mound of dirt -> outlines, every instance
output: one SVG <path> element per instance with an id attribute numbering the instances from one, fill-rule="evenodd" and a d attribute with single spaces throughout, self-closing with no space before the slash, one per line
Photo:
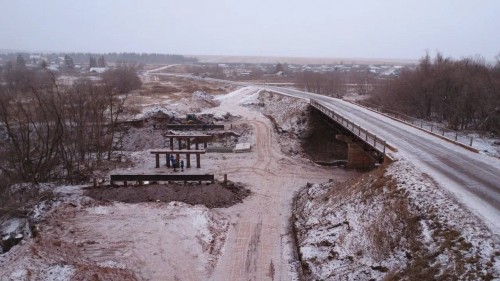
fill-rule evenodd
<path id="1" fill-rule="evenodd" d="M 176 111 L 180 113 L 195 113 L 200 112 L 203 110 L 201 109 L 216 107 L 220 105 L 220 101 L 216 100 L 213 96 L 205 92 L 201 91 L 195 91 L 190 99 L 182 99 L 176 108 Z"/>
<path id="2" fill-rule="evenodd" d="M 250 106 L 261 112 L 265 116 L 270 119 L 273 124 L 275 131 L 281 136 L 278 139 L 282 152 L 288 155 L 298 155 L 307 158 L 301 145 L 302 139 L 306 138 L 309 134 L 309 127 L 310 120 L 308 112 L 308 104 L 305 100 L 289 97 L 274 93 L 265 91 L 261 91 L 258 97 L 258 103 L 256 108 L 251 104 Z"/>
<path id="3" fill-rule="evenodd" d="M 113 201 L 118 201 L 128 203 L 153 202 L 155 201 L 166 202 L 178 201 L 193 205 L 203 205 L 209 208 L 224 208 L 239 203 L 251 193 L 249 190 L 238 184 L 229 183 L 227 188 L 220 183 L 214 183 L 212 184 L 170 184 L 166 185 L 160 184 L 138 186 L 93 188 L 86 191 L 84 194 L 98 200 Z"/>

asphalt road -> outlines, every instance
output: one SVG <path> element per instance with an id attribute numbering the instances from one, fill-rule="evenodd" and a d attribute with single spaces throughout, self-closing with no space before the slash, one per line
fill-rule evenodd
<path id="1" fill-rule="evenodd" d="M 295 90 L 277 87 L 262 86 L 266 89 L 296 97 L 316 99 L 332 110 L 346 117 L 395 146 L 399 151 L 391 155 L 397 159 L 404 159 L 412 162 L 436 182 L 448 191 L 455 195 L 459 202 L 464 205 L 483 220 L 493 232 L 500 234 L 500 159 L 470 151 L 405 124 L 363 108 L 341 100 Z"/>

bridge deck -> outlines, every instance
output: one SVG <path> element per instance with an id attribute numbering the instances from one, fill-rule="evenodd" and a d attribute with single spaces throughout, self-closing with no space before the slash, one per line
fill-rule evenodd
<path id="1" fill-rule="evenodd" d="M 159 125 L 156 125 L 155 129 L 164 129 L 185 130 L 223 130 L 225 129 L 224 125 L 219 125 L 209 124 L 211 125 L 205 124 L 163 124 Z"/>
<path id="2" fill-rule="evenodd" d="M 392 145 L 388 144 L 386 140 L 382 139 L 374 134 L 363 128 L 360 125 L 356 124 L 343 116 L 324 106 L 317 101 L 311 98 L 310 104 L 315 108 L 323 113 L 331 119 L 352 133 L 365 143 L 377 151 L 385 155 L 386 155 L 386 149 L 389 149 L 393 151 L 397 151 Z"/>
<path id="3" fill-rule="evenodd" d="M 118 175 L 114 174 L 116 175 L 111 175 L 111 183 L 113 186 L 115 182 L 119 181 L 124 182 L 125 186 L 127 181 L 138 181 L 136 182 L 145 181 L 185 181 L 183 182 L 192 181 L 197 181 L 199 182 L 204 181 L 208 181 L 213 183 L 215 179 L 213 174 L 124 174 Z"/>
<path id="4" fill-rule="evenodd" d="M 186 149 L 182 150 L 154 150 L 149 153 L 153 154 L 205 154 L 206 152 L 206 150 L 193 150 Z"/>
<path id="5" fill-rule="evenodd" d="M 214 137 L 211 135 L 183 135 L 167 134 L 169 135 L 164 135 L 165 138 L 169 138 L 186 139 L 201 139 L 205 140 L 206 139 L 208 140 Z"/>

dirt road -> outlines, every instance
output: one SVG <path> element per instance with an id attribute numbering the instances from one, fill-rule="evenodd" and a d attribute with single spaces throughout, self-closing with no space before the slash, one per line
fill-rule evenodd
<path id="1" fill-rule="evenodd" d="M 271 123 L 259 113 L 240 106 L 239 102 L 243 97 L 255 93 L 257 89 L 245 88 L 236 95 L 222 101 L 221 106 L 216 110 L 225 110 L 243 116 L 245 120 L 239 121 L 249 123 L 255 128 L 255 144 L 253 154 L 247 161 L 234 162 L 229 159 L 221 164 L 221 169 L 226 171 L 232 180 L 249 183 L 249 187 L 255 194 L 242 203 L 221 211 L 230 217 L 230 225 L 222 255 L 210 279 L 215 280 L 293 280 L 297 278 L 294 268 L 289 223 L 289 219 L 291 215 L 291 201 L 294 193 L 302 186 L 309 182 L 319 182 L 334 178 L 341 180 L 355 175 L 341 170 L 324 169 L 309 162 L 290 158 L 282 154 L 275 139 Z"/>
<path id="2" fill-rule="evenodd" d="M 242 182 L 253 193 L 241 203 L 225 208 L 210 208 L 200 205 L 193 206 L 177 202 L 126 203 L 93 201 L 83 195 L 79 186 L 60 187 L 58 192 L 65 193 L 66 202 L 51 212 L 40 227 L 40 235 L 23 246 L 13 248 L 8 254 L 0 256 L 0 276 L 16 280 L 53 280 L 54 275 L 63 280 L 87 280 L 91 279 L 118 280 L 297 280 L 297 263 L 294 258 L 289 227 L 292 198 L 295 192 L 308 182 L 322 182 L 331 178 L 341 180 L 357 176 L 356 172 L 347 172 L 341 169 L 325 168 L 300 158 L 290 158 L 282 153 L 271 122 L 260 113 L 239 105 L 242 101 L 255 98 L 258 88 L 244 88 L 219 98 L 221 102 L 220 106 L 206 110 L 207 114 L 220 111 L 242 116 L 237 122 L 252 125 L 254 133 L 248 136 L 253 151 L 246 153 L 232 153 L 228 154 L 208 153 L 202 157 L 202 168 L 189 171 L 196 173 L 214 173 L 220 180 L 225 172 L 233 182 Z M 131 152 L 134 167 L 119 168 L 110 172 L 149 173 L 168 173 L 172 171 L 165 167 L 155 168 L 154 162 L 148 150 Z"/>

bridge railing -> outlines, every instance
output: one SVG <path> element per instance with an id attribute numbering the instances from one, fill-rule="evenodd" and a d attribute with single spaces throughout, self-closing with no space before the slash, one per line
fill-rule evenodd
<path id="1" fill-rule="evenodd" d="M 436 135 L 439 135 L 446 138 L 468 146 L 473 147 L 474 136 L 447 128 L 441 123 L 428 121 L 421 119 L 409 116 L 399 112 L 383 108 L 373 104 L 363 101 L 363 103 L 361 104 L 357 102 L 350 102 L 362 107 L 368 108 L 370 110 L 378 112 L 390 117 L 410 124 L 414 126 L 430 132 Z"/>
<path id="2" fill-rule="evenodd" d="M 317 101 L 311 98 L 310 104 L 317 109 L 348 130 L 355 135 L 360 139 L 381 153 L 386 154 L 386 148 L 393 149 L 388 146 L 386 141 L 378 137 L 374 134 L 363 128 L 359 125 L 351 121 L 342 115 L 337 113 L 321 104 Z"/>

